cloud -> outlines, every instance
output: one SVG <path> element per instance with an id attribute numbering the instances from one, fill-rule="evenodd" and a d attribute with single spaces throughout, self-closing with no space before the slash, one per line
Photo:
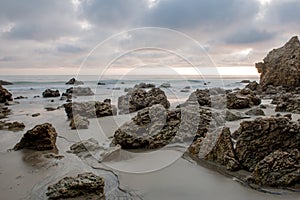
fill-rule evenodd
<path id="1" fill-rule="evenodd" d="M 243 44 L 256 43 L 264 41 L 269 40 L 275 37 L 276 34 L 265 30 L 260 30 L 255 28 L 251 28 L 249 29 L 245 29 L 239 30 L 235 32 L 226 38 L 225 41 L 230 44 Z"/>
<path id="2" fill-rule="evenodd" d="M 64 44 L 59 46 L 58 45 L 57 50 L 58 52 L 69 53 L 77 53 L 85 51 L 86 50 L 80 47 L 68 44 Z"/>

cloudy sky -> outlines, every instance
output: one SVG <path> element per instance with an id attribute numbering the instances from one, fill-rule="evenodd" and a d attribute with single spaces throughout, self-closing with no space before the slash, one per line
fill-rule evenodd
<path id="1" fill-rule="evenodd" d="M 0 69 L 1 75 L 16 74 L 75 74 L 80 66 L 86 67 L 85 74 L 95 74 L 100 69 L 111 68 L 110 73 L 118 73 L 125 69 L 138 68 L 142 69 L 147 68 L 159 69 L 163 64 L 182 73 L 194 73 L 188 66 L 194 64 L 198 67 L 208 67 L 215 66 L 224 69 L 222 73 L 237 73 L 247 75 L 247 73 L 256 73 L 252 69 L 255 62 L 261 61 L 270 49 L 282 46 L 291 36 L 300 34 L 300 0 L 157 0 L 23 0 L 0 0 Z M 143 29 L 143 27 L 160 27 L 163 29 L 155 28 L 149 28 Z M 209 58 L 211 63 L 204 61 Z M 229 67 L 235 67 L 231 72 Z"/>

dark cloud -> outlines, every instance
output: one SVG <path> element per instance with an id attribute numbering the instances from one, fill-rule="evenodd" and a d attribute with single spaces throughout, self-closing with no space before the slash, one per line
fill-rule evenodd
<path id="1" fill-rule="evenodd" d="M 242 29 L 237 31 L 229 36 L 225 39 L 226 43 L 233 44 L 244 44 L 255 43 L 264 41 L 269 40 L 275 37 L 276 34 L 272 32 L 269 32 L 265 30 L 260 30 L 253 28 L 249 29 Z"/>
<path id="2" fill-rule="evenodd" d="M 68 53 L 75 53 L 82 52 L 86 49 L 84 49 L 80 47 L 68 44 L 62 44 L 64 45 L 59 45 L 61 46 L 57 47 L 57 51 L 59 52 Z"/>
<path id="3" fill-rule="evenodd" d="M 0 62 L 11 62 L 20 60 L 20 58 L 16 56 L 3 56 L 5 57 L 0 57 Z"/>

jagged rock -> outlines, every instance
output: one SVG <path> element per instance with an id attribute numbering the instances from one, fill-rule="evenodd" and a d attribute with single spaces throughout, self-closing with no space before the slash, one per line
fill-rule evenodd
<path id="1" fill-rule="evenodd" d="M 117 111 L 115 106 L 108 103 L 96 101 L 90 101 L 88 102 L 78 102 L 68 103 L 64 104 L 65 111 L 69 119 L 72 119 L 74 115 L 78 114 L 83 117 L 92 118 L 97 118 L 107 116 L 117 115 L 116 114 Z"/>
<path id="2" fill-rule="evenodd" d="M 253 91 L 259 90 L 260 88 L 259 84 L 255 81 L 251 82 L 244 87 L 247 88 Z"/>
<path id="3" fill-rule="evenodd" d="M 257 163 L 263 159 L 266 156 L 275 151 L 279 149 L 283 150 L 287 150 L 296 148 L 299 149 L 300 145 L 300 126 L 299 122 L 290 121 L 290 119 L 285 117 L 269 117 L 265 118 L 258 118 L 252 121 L 245 121 L 241 123 L 239 129 L 233 133 L 233 137 L 237 140 L 236 145 L 236 153 L 241 165 L 246 169 L 250 171 L 253 171 Z"/>
<path id="4" fill-rule="evenodd" d="M 78 114 L 76 114 L 71 120 L 69 125 L 71 128 L 72 129 L 88 129 L 89 124 L 89 120 L 85 117 L 83 117 Z"/>
<path id="5" fill-rule="evenodd" d="M 37 150 L 39 151 L 56 149 L 56 141 L 57 133 L 54 127 L 49 123 L 45 123 L 43 124 L 35 126 L 33 129 L 27 131 L 22 138 L 19 143 L 15 145 L 14 150 L 27 149 Z"/>
<path id="6" fill-rule="evenodd" d="M 36 117 L 40 115 L 40 113 L 35 113 L 31 115 L 32 117 Z"/>
<path id="7" fill-rule="evenodd" d="M 252 81 L 248 80 L 242 80 L 241 83 L 250 83 Z"/>
<path id="8" fill-rule="evenodd" d="M 267 156 L 256 165 L 253 172 L 250 177 L 247 178 L 247 181 L 253 183 L 265 186 L 292 186 L 300 181 L 300 154 L 299 149 L 294 149 L 288 152 L 279 150 L 272 153 Z"/>
<path id="9" fill-rule="evenodd" d="M 155 88 L 155 85 L 151 83 L 142 83 L 144 82 L 140 83 L 134 86 L 134 88 Z"/>
<path id="10" fill-rule="evenodd" d="M 60 95 L 59 90 L 56 90 L 46 89 L 42 94 L 43 97 L 46 98 L 55 97 L 59 97 Z"/>
<path id="11" fill-rule="evenodd" d="M 8 101 L 13 101 L 13 98 L 11 93 L 9 92 L 8 91 L 8 90 L 3 87 L 2 86 L 1 84 L 0 87 L 0 103 L 4 103 Z"/>
<path id="12" fill-rule="evenodd" d="M 232 109 L 238 109 L 249 108 L 255 105 L 259 105 L 261 103 L 261 99 L 257 96 L 256 96 L 254 92 L 249 89 L 245 88 L 238 92 L 228 93 L 227 96 L 227 108 Z"/>
<path id="13" fill-rule="evenodd" d="M 282 47 L 277 49 L 273 49 L 263 60 L 263 62 L 256 63 L 256 67 L 260 75 L 260 85 L 264 91 L 268 85 L 277 86 L 282 86 L 288 88 L 300 87 L 300 43 L 298 37 L 294 36 Z"/>
<path id="14" fill-rule="evenodd" d="M 203 138 L 202 142 L 199 147 L 200 147 L 199 157 L 202 158 L 204 157 L 205 160 L 212 161 L 220 164 L 226 166 L 227 169 L 232 171 L 240 169 L 240 165 L 236 158 L 235 152 L 233 146 L 233 144 L 231 140 L 231 134 L 229 128 L 225 127 L 223 128 L 218 129 L 212 133 L 208 133 L 204 139 Z"/>
<path id="15" fill-rule="evenodd" d="M 295 95 L 288 93 L 279 96 L 273 99 L 272 104 L 277 104 L 275 111 L 278 112 L 290 112 L 298 114 L 300 114 L 300 95 Z"/>
<path id="16" fill-rule="evenodd" d="M 83 140 L 79 142 L 74 144 L 70 147 L 70 151 L 67 152 L 69 153 L 73 153 L 79 156 L 80 157 L 88 155 L 85 153 L 89 152 L 93 152 L 97 150 L 103 149 L 104 148 L 100 147 L 98 141 L 97 141 L 93 138 L 91 138 L 87 140 Z"/>
<path id="17" fill-rule="evenodd" d="M 246 116 L 243 114 L 239 112 L 230 110 L 226 110 L 226 114 L 225 119 L 227 121 L 235 121 L 248 118 L 250 117 Z"/>
<path id="18" fill-rule="evenodd" d="M 265 116 L 265 114 L 263 110 L 259 108 L 253 108 L 251 109 L 245 113 L 246 115 L 253 116 Z"/>
<path id="19" fill-rule="evenodd" d="M 7 129 L 11 131 L 16 131 L 23 130 L 25 127 L 24 123 L 15 121 L 16 122 L 6 122 L 0 121 L 0 129 Z"/>
<path id="20" fill-rule="evenodd" d="M 62 179 L 55 184 L 49 186 L 48 188 L 48 192 L 46 193 L 49 198 L 49 200 L 62 199 L 66 199 L 78 197 L 85 197 L 83 198 L 88 199 L 92 196 L 97 199 L 101 200 L 105 200 L 104 186 L 105 184 L 104 178 L 98 176 L 90 172 L 85 172 L 87 173 L 78 174 L 77 177 L 66 177 Z"/>
<path id="21" fill-rule="evenodd" d="M 198 104 L 200 106 L 209 106 L 210 108 L 211 104 L 211 100 L 210 91 L 207 89 L 202 90 L 198 89 L 192 93 L 189 97 L 187 101 L 187 103 L 191 104 L 195 103 L 193 104 Z"/>
<path id="22" fill-rule="evenodd" d="M 85 84 L 81 81 L 76 80 L 75 78 L 72 78 L 67 82 L 64 84 L 73 85 L 82 85 Z"/>
<path id="23" fill-rule="evenodd" d="M 165 108 L 169 108 L 170 104 L 165 94 L 161 89 L 157 88 L 153 88 L 147 92 L 146 90 L 139 88 L 130 91 L 125 95 L 119 97 L 118 100 L 118 107 L 120 111 L 119 112 L 123 114 L 135 112 L 142 109 L 147 107 L 151 107 L 152 105 L 159 104 L 163 105 Z"/>
<path id="24" fill-rule="evenodd" d="M 163 83 L 159 86 L 162 88 L 170 88 L 171 86 L 171 84 L 169 83 Z"/>
<path id="25" fill-rule="evenodd" d="M 10 108 L 9 110 L 8 107 L 5 107 L 0 104 L 0 119 L 2 119 L 6 117 L 10 112 Z"/>
<path id="26" fill-rule="evenodd" d="M 68 89 L 67 89 L 65 93 L 62 94 L 62 96 L 66 96 L 69 99 L 73 97 L 71 96 L 93 96 L 94 94 L 94 92 L 90 89 L 92 88 L 86 87 L 72 87 Z"/>
<path id="27" fill-rule="evenodd" d="M 183 93 L 190 92 L 190 90 L 188 89 L 181 89 L 180 92 L 185 92 Z"/>
<path id="28" fill-rule="evenodd" d="M 2 80 L 0 80 L 0 85 L 13 85 L 13 83 L 11 82 L 6 81 Z"/>

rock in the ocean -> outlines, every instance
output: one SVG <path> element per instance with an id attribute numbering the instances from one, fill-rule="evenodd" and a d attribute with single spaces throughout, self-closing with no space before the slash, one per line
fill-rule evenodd
<path id="1" fill-rule="evenodd" d="M 0 80 L 0 85 L 13 85 L 13 83 L 11 82 L 6 81 L 2 80 Z"/>
<path id="2" fill-rule="evenodd" d="M 170 104 L 165 94 L 161 89 L 157 88 L 152 88 L 151 90 L 147 91 L 143 89 L 139 88 L 138 88 L 128 92 L 127 94 L 119 97 L 118 100 L 118 108 L 120 109 L 120 113 L 124 114 L 129 113 L 135 112 L 142 109 L 147 107 L 151 107 L 152 105 L 159 104 L 163 105 L 165 108 L 169 108 Z"/>
<path id="3" fill-rule="evenodd" d="M 83 117 L 92 118 L 96 118 L 100 117 L 116 115 L 117 111 L 117 110 L 115 106 L 108 103 L 96 101 L 89 101 L 87 102 L 78 102 L 68 103 L 64 104 L 65 111 L 69 119 L 72 119 L 74 115 L 78 114 Z"/>
<path id="4" fill-rule="evenodd" d="M 62 94 L 62 96 L 66 96 L 67 98 L 71 98 L 73 96 L 93 96 L 94 94 L 94 92 L 90 89 L 92 88 L 86 87 L 72 87 L 68 89 L 67 88 L 66 92 Z"/>
<path id="5" fill-rule="evenodd" d="M 298 37 L 294 36 L 282 47 L 277 49 L 273 49 L 263 60 L 263 62 L 256 63 L 256 67 L 260 75 L 260 85 L 264 91 L 268 85 L 277 86 L 282 86 L 287 88 L 291 88 L 300 87 L 300 43 Z"/>
<path id="6" fill-rule="evenodd" d="M 48 188 L 48 192 L 46 193 L 50 200 L 63 199 L 67 199 L 79 197 L 83 197 L 86 199 L 88 199 L 92 197 L 99 200 L 105 200 L 104 186 L 105 184 L 104 178 L 98 176 L 90 172 L 86 172 L 88 173 L 77 174 L 79 175 L 76 177 L 66 177 L 62 179 L 55 184 L 49 186 Z"/>
<path id="7" fill-rule="evenodd" d="M 159 86 L 162 88 L 170 88 L 171 86 L 171 84 L 169 83 L 163 83 Z"/>
<path id="8" fill-rule="evenodd" d="M 239 129 L 233 133 L 233 137 L 237 139 L 236 146 L 236 153 L 240 163 L 244 168 L 252 172 L 259 161 L 260 162 L 266 156 L 275 151 L 280 149 L 284 151 L 295 149 L 299 149 L 300 145 L 300 126 L 299 122 L 292 122 L 289 118 L 285 117 L 268 117 L 266 118 L 258 118 L 252 121 L 245 121 L 241 123 Z"/>
<path id="9" fill-rule="evenodd" d="M 64 84 L 73 85 L 82 85 L 85 84 L 81 81 L 76 80 L 75 78 L 72 78 L 67 82 Z"/>
<path id="10" fill-rule="evenodd" d="M 235 151 L 233 147 L 233 144 L 231 140 L 231 134 L 229 128 L 225 127 L 223 128 L 218 129 L 215 131 L 207 134 L 200 145 L 200 148 L 199 157 L 203 158 L 206 160 L 215 162 L 225 166 L 228 170 L 232 170 L 232 171 L 240 169 L 240 165 L 236 157 Z"/>
<path id="11" fill-rule="evenodd" d="M 45 123 L 43 124 L 35 126 L 33 129 L 27 131 L 22 138 L 19 143 L 15 145 L 14 150 L 27 149 L 37 150 L 39 151 L 56 149 L 56 143 L 57 133 L 54 127 L 49 123 Z"/>
<path id="12" fill-rule="evenodd" d="M 148 88 L 155 88 L 155 85 L 151 83 L 142 83 L 144 82 L 140 83 L 134 86 L 134 88 L 145 88 L 143 89 Z"/>
<path id="13" fill-rule="evenodd" d="M 251 109 L 245 113 L 246 115 L 253 116 L 265 116 L 265 115 L 264 111 L 260 108 L 253 108 Z"/>
<path id="14" fill-rule="evenodd" d="M 244 87 L 247 88 L 248 88 L 253 91 L 259 90 L 260 88 L 259 84 L 255 81 L 251 82 Z"/>
<path id="15" fill-rule="evenodd" d="M 83 117 L 78 114 L 76 114 L 71 120 L 69 126 L 70 124 L 71 129 L 88 129 L 89 124 L 89 120 L 85 117 Z"/>
<path id="16" fill-rule="evenodd" d="M 8 101 L 13 101 L 13 98 L 11 93 L 9 92 L 8 91 L 8 90 L 3 87 L 2 86 L 1 84 L 0 87 L 0 103 L 4 103 Z"/>
<path id="17" fill-rule="evenodd" d="M 59 90 L 56 90 L 46 89 L 42 94 L 43 97 L 46 98 L 55 97 L 59 97 L 60 95 Z"/>
<path id="18" fill-rule="evenodd" d="M 275 151 L 267 156 L 256 165 L 253 172 L 250 177 L 247 178 L 247 181 L 260 185 L 265 186 L 292 186 L 300 181 L 300 154 L 299 149 L 294 149 L 288 152 L 280 150 Z"/>
<path id="19" fill-rule="evenodd" d="M 249 108 L 255 105 L 259 105 L 261 103 L 261 99 L 257 96 L 256 96 L 254 92 L 247 88 L 245 88 L 241 90 L 241 91 L 229 93 L 227 95 L 227 108 L 232 109 L 238 109 Z"/>

